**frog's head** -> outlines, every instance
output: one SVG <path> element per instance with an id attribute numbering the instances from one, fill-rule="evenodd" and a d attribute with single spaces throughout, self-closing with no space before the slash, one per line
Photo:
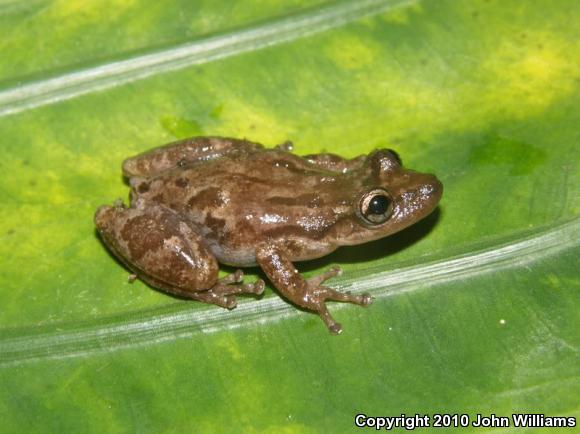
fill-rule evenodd
<path id="1" fill-rule="evenodd" d="M 342 236 L 337 237 L 337 245 L 354 245 L 378 239 L 402 230 L 430 214 L 436 207 L 442 195 L 443 187 L 441 183 L 434 175 L 421 173 L 405 169 L 397 153 L 388 149 L 380 149 L 369 154 L 356 175 L 360 182 L 351 202 L 349 216 L 342 221 Z"/>

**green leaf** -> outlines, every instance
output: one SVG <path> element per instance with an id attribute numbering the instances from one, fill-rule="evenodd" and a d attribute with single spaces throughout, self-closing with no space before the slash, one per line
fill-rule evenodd
<path id="1" fill-rule="evenodd" d="M 570 0 L 523 2 L 515 0 L 427 1 L 375 0 L 320 2 L 291 1 L 169 0 L 155 3 L 142 0 L 0 0 L 0 240 L 0 417 L 5 432 L 198 432 L 343 432 L 353 430 L 356 413 L 379 416 L 449 413 L 484 414 L 540 413 L 551 416 L 580 416 L 579 334 L 580 168 L 579 152 L 580 98 L 580 3 Z M 342 290 L 369 291 L 377 298 L 369 309 L 336 304 L 329 307 L 346 331 L 339 337 L 329 335 L 319 318 L 288 305 L 270 288 L 261 300 L 245 298 L 233 312 L 170 297 L 139 282 L 128 284 L 126 270 L 109 255 L 95 233 L 92 216 L 97 206 L 128 196 L 119 168 L 123 158 L 176 139 L 196 134 L 246 137 L 270 146 L 292 139 L 298 154 L 328 151 L 351 157 L 384 145 L 396 149 L 407 167 L 437 174 L 446 188 L 439 210 L 417 225 L 384 240 L 346 249 L 297 267 L 310 276 L 338 263 L 346 272 L 331 283 Z M 515 430 L 511 427 L 467 428 L 478 432 Z M 249 269 L 248 282 L 260 272 Z"/>

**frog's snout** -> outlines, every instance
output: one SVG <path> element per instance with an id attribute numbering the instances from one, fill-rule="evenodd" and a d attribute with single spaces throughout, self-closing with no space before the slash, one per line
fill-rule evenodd
<path id="1" fill-rule="evenodd" d="M 415 191 L 416 198 L 415 200 L 422 204 L 423 211 L 426 215 L 436 208 L 443 194 L 443 185 L 435 175 L 425 174 L 423 180 L 422 178 L 421 183 Z"/>
<path id="2" fill-rule="evenodd" d="M 415 173 L 411 183 L 407 183 L 399 196 L 399 204 L 400 216 L 407 218 L 414 216 L 414 221 L 421 219 L 430 213 L 435 209 L 441 198 L 443 193 L 443 185 L 436 176 L 429 174 L 423 174 Z M 414 222 L 409 219 L 408 224 Z"/>
<path id="3" fill-rule="evenodd" d="M 430 201 L 436 205 L 442 197 L 443 191 L 443 185 L 436 176 L 432 175 L 426 175 L 427 179 L 425 183 L 419 188 L 419 192 L 422 197 L 429 198 Z"/>

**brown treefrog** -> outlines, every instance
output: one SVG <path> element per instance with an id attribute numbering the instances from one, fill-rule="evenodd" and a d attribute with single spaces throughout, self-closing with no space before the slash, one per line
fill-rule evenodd
<path id="1" fill-rule="evenodd" d="M 290 141 L 271 149 L 246 140 L 218 137 L 195 137 L 157 148 L 128 159 L 123 164 L 123 172 L 131 187 L 129 208 L 118 201 L 112 206 L 102 206 L 96 211 L 95 222 L 105 244 L 137 277 L 154 287 L 179 296 L 229 308 L 236 307 L 236 294 L 262 294 L 264 281 L 242 284 L 243 272 L 239 270 L 223 278 L 218 278 L 218 263 L 239 267 L 259 266 L 282 295 L 296 305 L 318 314 L 333 334 L 341 333 L 341 327 L 329 313 L 325 303 L 329 300 L 347 302 L 367 307 L 372 301 L 370 294 L 353 294 L 340 292 L 323 285 L 326 280 L 341 273 L 340 267 L 334 267 L 318 276 L 304 279 L 292 263 L 322 257 L 342 246 L 360 244 L 390 235 L 424 218 L 437 206 L 442 194 L 442 185 L 435 176 L 404 169 L 398 154 L 384 148 L 349 160 L 330 153 L 301 156 L 293 155 Z"/>

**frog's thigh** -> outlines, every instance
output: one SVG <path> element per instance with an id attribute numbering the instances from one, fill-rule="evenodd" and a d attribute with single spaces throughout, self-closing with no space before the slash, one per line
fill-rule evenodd
<path id="1" fill-rule="evenodd" d="M 121 206 L 104 206 L 98 209 L 95 215 L 95 223 L 105 242 L 114 254 L 142 279 L 153 286 L 181 296 L 199 299 L 199 292 L 212 288 L 218 281 L 218 264 L 216 259 L 203 244 L 200 236 L 174 212 L 161 206 L 149 205 L 139 208 L 125 208 Z"/>
<path id="2" fill-rule="evenodd" d="M 159 147 L 133 157 L 126 159 L 123 163 L 123 172 L 126 177 L 141 176 L 151 176 L 155 174 L 172 168 L 219 157 L 233 151 L 250 151 L 264 148 L 260 144 L 244 140 L 230 138 L 216 137 L 194 137 L 169 144 L 165 146 Z"/>

